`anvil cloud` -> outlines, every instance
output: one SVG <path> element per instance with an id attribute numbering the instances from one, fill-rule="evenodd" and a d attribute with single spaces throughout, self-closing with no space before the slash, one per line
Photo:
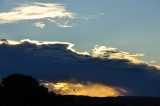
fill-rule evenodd
<path id="1" fill-rule="evenodd" d="M 1 39 L 0 42 L 0 77 L 13 73 L 19 73 L 31 75 L 41 80 L 48 82 L 69 82 L 75 80 L 78 82 L 90 82 L 94 84 L 103 84 L 104 86 L 118 88 L 125 90 L 127 93 L 127 95 L 146 96 L 160 96 L 160 86 L 159 82 L 160 78 L 160 71 L 159 69 L 144 62 L 135 57 L 144 55 L 140 53 L 132 53 L 120 51 L 116 49 L 104 47 L 100 46 L 93 49 L 93 53 L 83 52 L 78 52 L 73 48 L 74 44 L 66 42 L 55 42 L 28 40 L 15 41 L 13 40 Z M 123 93 L 120 95 L 124 95 Z"/>

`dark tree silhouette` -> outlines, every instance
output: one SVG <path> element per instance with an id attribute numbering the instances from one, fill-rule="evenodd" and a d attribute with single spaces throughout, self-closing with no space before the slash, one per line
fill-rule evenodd
<path id="1" fill-rule="evenodd" d="M 30 89 L 34 87 L 38 87 L 39 86 L 39 82 L 35 79 L 29 76 L 24 75 L 20 74 L 14 74 L 12 75 L 11 75 L 7 77 L 2 79 L 2 84 L 4 88 L 11 89 L 15 89 L 13 90 L 18 89 L 28 89 L 26 88 Z"/>
<path id="2" fill-rule="evenodd" d="M 48 97 L 48 92 L 47 88 L 46 88 L 39 84 L 39 82 L 35 79 L 29 76 L 27 76 L 20 74 L 14 74 L 12 75 L 11 75 L 7 77 L 2 79 L 2 92 L 4 96 L 3 98 L 8 101 L 11 101 L 8 103 L 17 103 L 15 104 L 20 103 L 21 105 L 24 104 L 30 103 L 34 104 L 38 103 L 43 104 L 48 102 L 46 101 Z M 7 98 L 4 98 L 5 97 Z"/>
<path id="3" fill-rule="evenodd" d="M 0 84 L 0 95 L 3 95 L 2 94 L 2 86 Z M 0 97 L 1 97 L 2 96 L 0 96 Z"/>

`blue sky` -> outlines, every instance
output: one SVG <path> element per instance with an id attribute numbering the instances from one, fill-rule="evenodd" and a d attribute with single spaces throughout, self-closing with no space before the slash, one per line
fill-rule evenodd
<path id="1" fill-rule="evenodd" d="M 0 14 L 3 13 L 13 11 L 10 9 L 16 8 L 24 4 L 31 4 L 36 2 L 41 3 L 49 3 L 51 4 L 58 3 L 64 6 L 67 12 L 75 13 L 74 19 L 67 19 L 67 21 L 71 27 L 60 27 L 56 24 L 47 20 L 46 18 L 40 19 L 26 20 L 18 21 L 10 23 L 0 23 L 0 38 L 7 38 L 17 40 L 29 38 L 30 39 L 40 40 L 59 41 L 65 41 L 75 43 L 75 48 L 81 51 L 91 51 L 95 45 L 103 45 L 117 48 L 123 51 L 143 53 L 146 55 L 141 58 L 147 61 L 153 60 L 158 62 L 156 64 L 160 64 L 160 48 L 159 50 L 160 42 L 159 43 L 160 35 L 160 0 L 64 0 L 6 0 L 0 0 Z M 41 22 L 46 26 L 44 28 L 36 27 L 34 23 Z M 62 21 L 63 25 L 66 21 L 66 20 Z M 1 18 L 0 16 L 0 21 L 2 21 Z"/>

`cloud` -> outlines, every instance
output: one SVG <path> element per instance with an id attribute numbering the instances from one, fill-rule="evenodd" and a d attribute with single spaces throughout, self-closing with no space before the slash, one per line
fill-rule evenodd
<path id="1" fill-rule="evenodd" d="M 101 46 L 97 46 L 94 48 L 92 53 L 84 52 L 77 52 L 74 48 L 74 44 L 66 42 L 61 42 L 53 41 L 55 42 L 44 41 L 28 40 L 30 39 L 18 41 L 3 39 L 0 42 L 0 76 L 4 76 L 13 73 L 21 73 L 31 75 L 41 80 L 49 82 L 68 82 L 72 84 L 70 80 L 74 79 L 78 82 L 90 82 L 94 84 L 101 84 L 107 87 L 115 88 L 119 88 L 128 91 L 126 95 L 147 96 L 160 96 L 160 86 L 159 82 L 160 78 L 160 69 L 154 66 L 148 64 L 136 58 L 138 56 L 144 55 L 140 53 L 131 53 L 118 50 L 118 49 Z M 87 85 L 84 85 L 85 89 Z M 52 83 L 55 84 L 57 83 Z M 79 83 L 82 84 L 84 83 Z"/>
<path id="2" fill-rule="evenodd" d="M 54 20 L 56 22 L 62 20 L 60 24 L 60 21 L 58 26 L 69 25 L 69 20 L 71 20 L 75 18 L 75 14 L 71 12 L 70 12 L 66 9 L 66 5 L 50 3 L 29 3 L 27 4 L 23 4 L 18 7 L 15 8 L 7 12 L 0 12 L 0 24 L 13 23 L 21 21 L 31 20 L 46 19 L 48 18 Z"/>
<path id="3" fill-rule="evenodd" d="M 98 18 L 102 16 L 107 15 L 105 13 L 101 12 L 98 13 L 89 15 L 79 16 L 80 19 L 87 21 L 89 20 Z"/>
<path id="4" fill-rule="evenodd" d="M 33 24 L 35 25 L 34 26 L 41 28 L 44 28 L 46 25 L 42 22 L 37 22 Z"/>
<path id="5" fill-rule="evenodd" d="M 93 56 L 96 57 L 102 58 L 117 59 L 123 59 L 121 60 L 125 59 L 130 61 L 131 62 L 136 64 L 137 62 L 137 64 L 141 63 L 145 63 L 145 62 L 136 58 L 136 57 L 143 56 L 145 55 L 141 53 L 131 53 L 127 52 L 119 51 L 115 48 L 107 47 L 103 46 L 99 46 L 97 44 L 93 50 Z"/>
<path id="6" fill-rule="evenodd" d="M 59 20 L 48 19 L 48 21 L 49 21 L 56 24 L 57 26 L 63 28 L 68 28 L 73 26 L 69 24 L 69 21 L 61 19 L 60 20 L 58 19 Z"/>
<path id="7" fill-rule="evenodd" d="M 82 95 L 94 97 L 101 97 L 116 96 L 122 96 L 127 93 L 126 91 L 120 88 L 116 88 L 104 85 L 103 84 L 91 83 L 84 84 L 84 83 L 62 82 L 59 82 L 55 83 L 44 83 L 44 86 L 50 89 L 49 90 L 49 91 L 53 91 L 58 94 L 67 95 Z"/>
<path id="8" fill-rule="evenodd" d="M 156 63 L 156 61 L 152 60 L 153 61 L 148 61 L 151 63 Z"/>

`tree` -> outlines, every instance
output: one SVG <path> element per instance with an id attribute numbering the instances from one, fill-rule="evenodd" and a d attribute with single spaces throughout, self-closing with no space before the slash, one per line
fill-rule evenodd
<path id="1" fill-rule="evenodd" d="M 20 74 L 14 74 L 12 75 L 11 75 L 7 77 L 2 79 L 2 86 L 5 88 L 12 90 L 27 90 L 37 87 L 39 87 L 39 82 L 35 79 L 29 76 L 24 75 Z"/>
<path id="2" fill-rule="evenodd" d="M 41 85 L 40 84 L 36 79 L 29 76 L 24 75 L 20 74 L 15 74 L 11 75 L 7 77 L 2 79 L 2 82 L 3 96 L 4 94 L 7 99 L 6 101 L 13 101 L 9 103 L 12 103 L 13 102 L 17 104 L 17 103 L 21 103 L 22 104 L 20 105 L 29 103 L 32 104 L 36 104 L 38 103 L 43 104 L 47 103 L 47 99 L 49 94 L 48 93 L 48 89 L 44 87 Z"/>

